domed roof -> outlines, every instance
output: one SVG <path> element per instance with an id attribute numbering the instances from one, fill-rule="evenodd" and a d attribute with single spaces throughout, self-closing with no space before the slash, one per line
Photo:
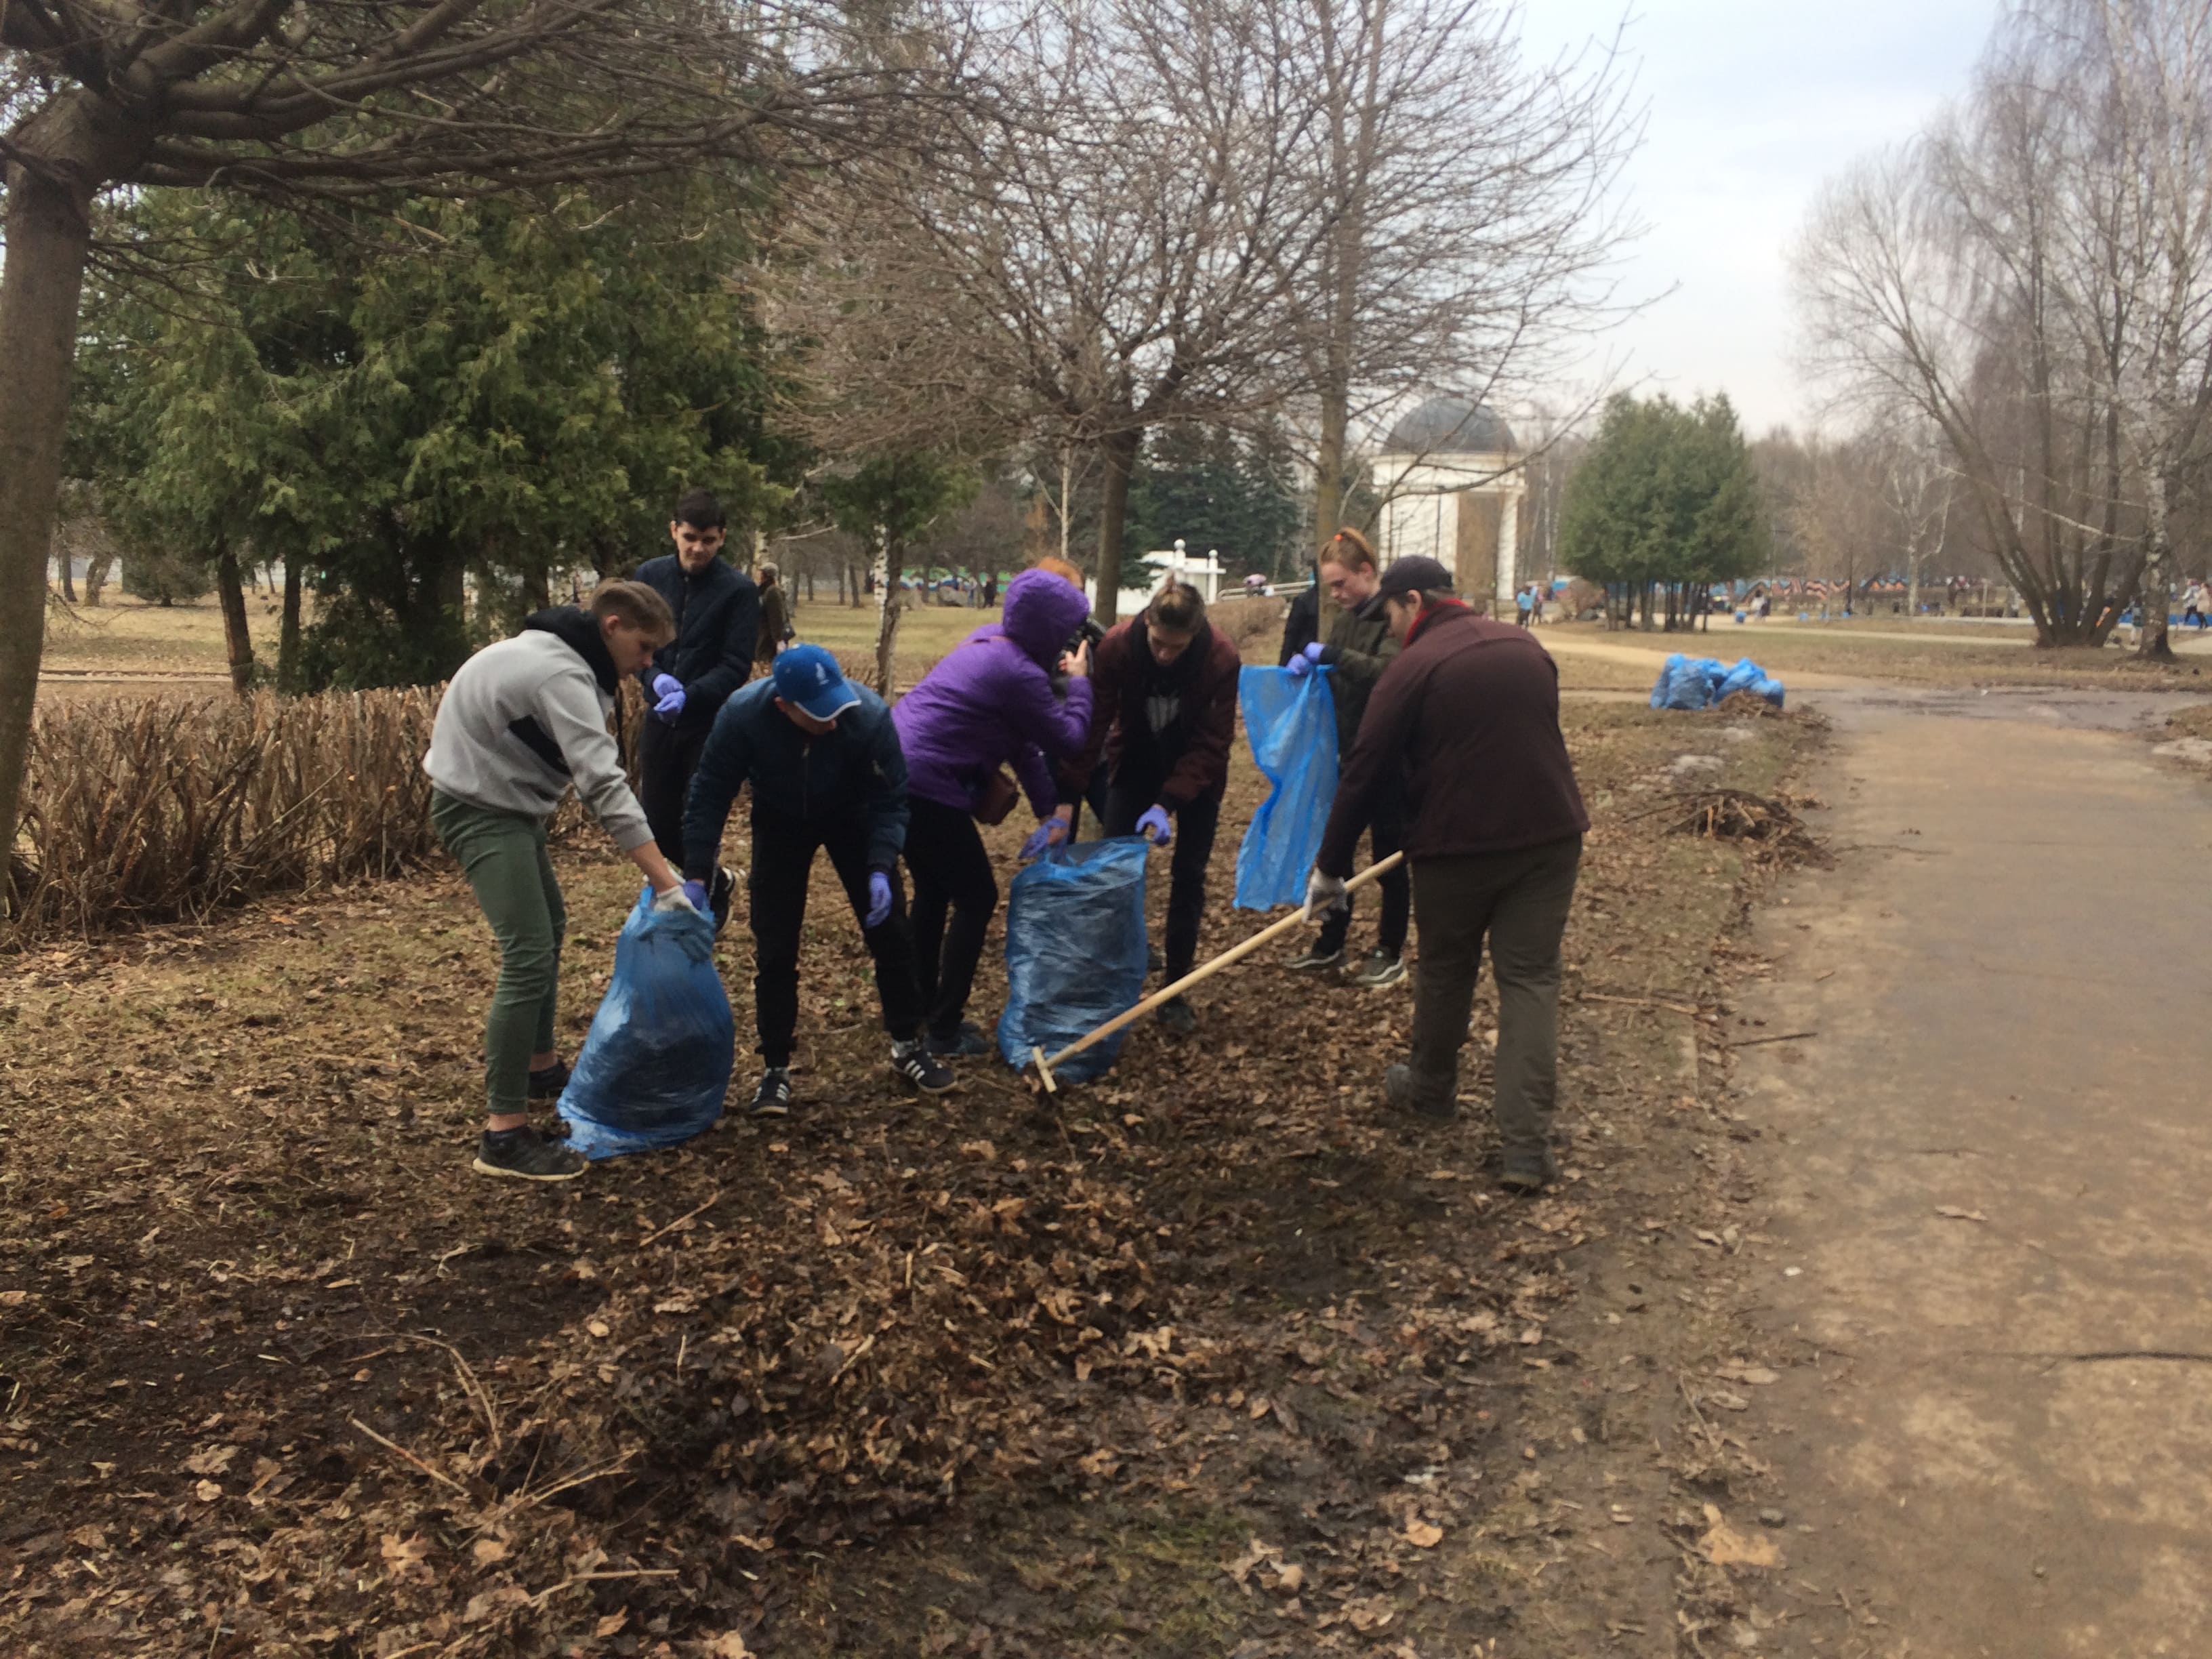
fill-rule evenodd
<path id="1" fill-rule="evenodd" d="M 1438 397 L 1425 402 L 1393 424 L 1382 449 L 1389 454 L 1458 454 L 1507 453 L 1516 448 L 1514 437 L 1504 420 L 1486 406 L 1457 398 Z"/>

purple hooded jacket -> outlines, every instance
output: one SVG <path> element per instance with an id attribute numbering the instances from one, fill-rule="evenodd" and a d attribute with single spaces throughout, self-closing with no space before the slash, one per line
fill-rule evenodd
<path id="1" fill-rule="evenodd" d="M 1079 754 L 1088 737 L 1093 696 L 1088 679 L 1071 679 L 1064 699 L 1054 690 L 1052 674 L 1060 657 L 1090 611 L 1083 592 L 1054 574 L 1031 568 L 1017 574 L 1006 590 L 1003 620 L 974 631 L 896 704 L 892 715 L 909 771 L 909 793 L 941 805 L 972 811 L 981 782 L 1003 764 L 1012 763 L 1038 817 L 1048 816 L 1058 803 L 1048 758 Z"/>

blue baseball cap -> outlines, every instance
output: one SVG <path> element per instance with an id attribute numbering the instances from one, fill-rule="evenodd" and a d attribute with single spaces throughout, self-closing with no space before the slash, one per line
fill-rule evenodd
<path id="1" fill-rule="evenodd" d="M 859 704 L 860 697 L 846 679 L 833 653 L 820 645 L 805 643 L 790 646 L 775 656 L 772 674 L 776 696 L 817 720 L 833 722 L 842 712 Z"/>

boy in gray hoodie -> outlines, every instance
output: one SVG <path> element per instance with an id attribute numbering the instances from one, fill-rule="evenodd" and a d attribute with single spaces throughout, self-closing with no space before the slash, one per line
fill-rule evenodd
<path id="1" fill-rule="evenodd" d="M 554 1048 L 559 956 L 565 927 L 564 902 L 547 853 L 547 823 L 571 784 L 604 829 L 643 872 L 664 903 L 685 904 L 678 876 L 662 855 L 626 778 L 607 722 L 623 676 L 636 672 L 675 632 L 670 608 L 655 591 L 637 582 L 608 581 L 594 591 L 587 608 L 555 607 L 532 615 L 519 635 L 479 651 L 455 673 L 441 703 L 424 769 L 433 784 L 433 819 L 442 842 L 461 865 L 501 948 L 501 969 L 485 1030 L 488 1116 L 472 1167 L 484 1175 L 547 1182 L 574 1178 L 586 1165 L 583 1157 L 544 1138 L 527 1124 L 530 1099 L 558 1097 L 568 1079 Z"/>

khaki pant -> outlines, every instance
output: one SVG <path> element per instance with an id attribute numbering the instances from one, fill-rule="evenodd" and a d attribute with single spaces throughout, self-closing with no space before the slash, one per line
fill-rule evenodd
<path id="1" fill-rule="evenodd" d="M 1499 1038 L 1495 1063 L 1494 1109 L 1505 1152 L 1540 1153 L 1547 1144 L 1556 1099 L 1558 999 L 1561 979 L 1561 944 L 1577 879 L 1582 842 L 1578 836 L 1514 852 L 1429 858 L 1413 862 L 1419 952 L 1412 1069 L 1417 1097 L 1439 1106 L 1456 1097 L 1459 1052 L 1466 1040 L 1486 936 L 1500 994 Z"/>

